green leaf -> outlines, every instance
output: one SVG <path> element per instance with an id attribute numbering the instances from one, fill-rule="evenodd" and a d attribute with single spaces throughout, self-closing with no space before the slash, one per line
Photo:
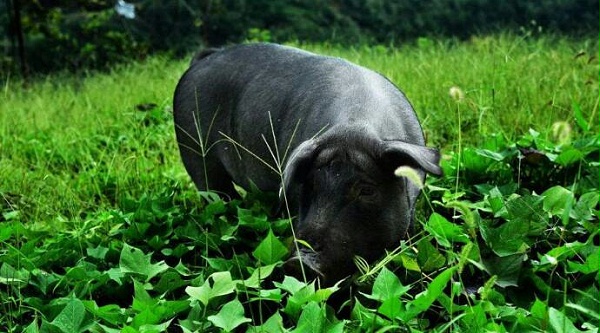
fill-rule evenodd
<path id="1" fill-rule="evenodd" d="M 291 332 L 298 333 L 304 333 L 323 332 L 324 326 L 326 321 L 325 312 L 319 305 L 319 304 L 313 301 L 308 303 L 303 309 L 303 310 L 298 321 L 297 328 Z"/>
<path id="2" fill-rule="evenodd" d="M 23 332 L 24 333 L 39 333 L 40 331 L 40 329 L 37 323 L 37 319 L 34 319 L 25 329 Z"/>
<path id="3" fill-rule="evenodd" d="M 12 225 L 12 223 L 4 223 L 0 224 L 0 242 L 4 242 L 12 237 L 14 229 Z M 5 215 L 9 215 L 9 213 L 3 213 L 5 222 L 6 220 L 7 222 L 10 218 Z"/>
<path id="4" fill-rule="evenodd" d="M 502 216 L 506 217 L 507 209 L 506 211 L 503 195 L 498 187 L 493 187 L 489 192 L 489 196 L 487 196 L 487 200 L 493 212 L 495 217 L 499 217 Z"/>
<path id="5" fill-rule="evenodd" d="M 573 201 L 574 197 L 573 193 L 561 186 L 554 186 L 542 193 L 543 198 L 543 209 L 552 215 L 557 216 L 562 216 L 565 209 Z"/>
<path id="6" fill-rule="evenodd" d="M 234 292 L 238 281 L 236 280 L 232 280 L 231 273 L 227 271 L 228 272 L 218 272 L 211 274 L 201 287 L 194 287 L 190 286 L 185 289 L 185 292 L 193 299 L 199 300 L 201 302 L 206 306 L 212 298 L 227 295 Z M 210 280 L 214 281 L 212 287 L 210 285 Z"/>
<path id="7" fill-rule="evenodd" d="M 239 221 L 239 225 L 261 232 L 265 231 L 270 228 L 270 224 L 266 215 L 256 216 L 255 215 L 252 210 L 245 209 L 238 207 L 237 209 L 237 213 Z"/>
<path id="8" fill-rule="evenodd" d="M 575 148 L 571 147 L 567 147 L 562 151 L 560 153 L 556 158 L 554 162 L 562 166 L 568 166 L 573 164 L 582 160 L 585 156 L 583 152 Z"/>
<path id="9" fill-rule="evenodd" d="M 502 161 L 506 158 L 506 154 L 500 153 L 498 152 L 485 149 L 476 149 L 475 152 L 479 155 L 485 157 L 486 157 L 495 161 Z"/>
<path id="10" fill-rule="evenodd" d="M 251 275 L 248 279 L 244 280 L 244 286 L 251 288 L 259 288 L 262 281 L 271 275 L 273 271 L 277 264 L 272 264 L 270 265 L 262 266 L 257 268 L 253 270 Z"/>
<path id="11" fill-rule="evenodd" d="M 219 312 L 215 315 L 208 316 L 208 320 L 218 327 L 228 332 L 232 331 L 239 326 L 243 324 L 251 321 L 251 319 L 244 316 L 244 309 L 240 301 L 235 299 L 222 306 Z"/>
<path id="12" fill-rule="evenodd" d="M 288 254 L 288 250 L 286 246 L 275 236 L 271 229 L 268 234 L 253 252 L 253 256 L 261 263 L 265 265 L 273 264 L 278 262 L 282 259 Z"/>
<path id="13" fill-rule="evenodd" d="M 433 213 L 430 217 L 425 226 L 425 229 L 434 236 L 439 244 L 445 247 L 449 248 L 453 246 L 455 242 L 466 243 L 469 241 L 469 237 L 465 234 L 463 232 L 461 227 L 457 225 L 451 223 L 438 213 Z"/>
<path id="14" fill-rule="evenodd" d="M 53 325 L 65 333 L 85 332 L 86 328 L 84 325 L 85 312 L 85 307 L 82 302 L 82 301 L 72 296 L 66 304 L 62 310 L 57 316 L 51 323 Z"/>
<path id="15" fill-rule="evenodd" d="M 373 285 L 372 294 L 368 297 L 370 298 L 378 300 L 382 302 L 389 299 L 398 299 L 407 292 L 411 288 L 408 286 L 403 286 L 398 278 L 395 274 L 385 267 L 383 267 L 379 273 Z"/>
<path id="16" fill-rule="evenodd" d="M 274 282 L 274 285 L 278 288 L 282 289 L 288 292 L 292 295 L 296 294 L 298 292 L 307 286 L 307 284 L 296 279 L 296 278 L 289 276 L 285 276 L 283 281 L 281 283 L 277 282 Z"/>
<path id="17" fill-rule="evenodd" d="M 401 315 L 404 310 L 403 304 L 399 298 L 389 298 L 382 302 L 381 306 L 378 309 L 379 313 L 383 314 L 388 318 L 393 320 Z"/>
<path id="18" fill-rule="evenodd" d="M 95 317 L 99 318 L 113 325 L 118 325 L 125 321 L 126 317 L 125 310 L 121 308 L 115 304 L 110 304 L 103 306 L 99 307 L 95 301 L 92 300 L 88 301 L 82 301 L 87 311 Z"/>
<path id="19" fill-rule="evenodd" d="M 121 272 L 126 273 L 138 274 L 144 276 L 146 283 L 155 276 L 168 269 L 169 267 L 163 260 L 155 264 L 151 264 L 151 254 L 146 255 L 140 250 L 125 243 L 123 243 L 123 247 L 120 258 L 119 265 Z"/>
<path id="20" fill-rule="evenodd" d="M 134 297 L 132 307 L 134 310 L 141 311 L 151 308 L 157 304 L 158 300 L 152 298 L 145 288 L 144 284 L 141 283 L 134 279 L 133 278 L 134 286 Z"/>
<path id="21" fill-rule="evenodd" d="M 543 197 L 531 196 L 515 197 L 506 203 L 507 211 L 507 222 L 503 223 L 500 227 L 493 228 L 488 225 L 492 222 L 484 222 L 479 224 L 480 232 L 482 237 L 487 245 L 500 257 L 526 253 L 529 248 L 529 237 L 540 235 L 547 226 L 547 218 L 542 211 L 542 203 Z"/>
<path id="22" fill-rule="evenodd" d="M 419 314 L 427 310 L 433 303 L 443 292 L 444 288 L 445 288 L 456 270 L 456 267 L 451 267 L 446 269 L 435 277 L 428 285 L 427 290 L 417 295 L 414 300 L 406 305 L 407 311 L 401 315 L 404 321 L 408 321 L 414 318 Z"/>
<path id="23" fill-rule="evenodd" d="M 419 272 L 421 271 L 420 267 L 418 263 L 414 258 L 407 255 L 403 253 L 402 253 L 398 256 L 402 264 L 402 266 L 408 270 Z"/>
<path id="24" fill-rule="evenodd" d="M 544 321 L 547 321 L 548 313 L 548 306 L 543 302 L 536 298 L 535 302 L 534 303 L 531 307 L 530 312 L 533 316 L 534 317 L 540 319 Z"/>
<path id="25" fill-rule="evenodd" d="M 549 320 L 551 326 L 554 332 L 559 333 L 578 333 L 583 331 L 578 330 L 570 319 L 562 312 L 554 308 L 550 307 L 548 310 Z"/>
<path id="26" fill-rule="evenodd" d="M 578 304 L 570 303 L 566 303 L 565 306 L 572 309 L 580 312 L 595 320 L 596 320 L 596 322 L 600 321 L 600 316 L 597 309 L 592 309 L 582 306 Z"/>
<path id="27" fill-rule="evenodd" d="M 585 274 L 598 273 L 599 269 L 600 254 L 598 251 L 598 247 L 594 247 L 597 249 L 586 257 L 584 265 L 582 264 L 568 260 L 567 261 L 568 268 L 568 272 L 579 272 Z"/>
<path id="28" fill-rule="evenodd" d="M 588 122 L 583 115 L 582 112 L 581 108 L 579 104 L 573 101 L 572 106 L 574 113 L 574 115 L 577 125 L 582 129 L 584 133 L 590 131 L 591 127 Z"/>
<path id="29" fill-rule="evenodd" d="M 593 213 L 599 201 L 600 193 L 596 192 L 591 192 L 581 195 L 579 199 L 572 212 L 571 216 L 579 222 L 593 220 Z"/>
<path id="30" fill-rule="evenodd" d="M 423 239 L 417 244 L 418 252 L 417 259 L 422 271 L 426 272 L 430 272 L 440 268 L 445 264 L 445 257 L 432 245 L 428 239 Z"/>
<path id="31" fill-rule="evenodd" d="M 248 331 L 248 333 L 283 333 L 288 331 L 284 328 L 283 319 L 280 313 L 276 312 L 263 324 L 259 326 L 251 327 Z"/>
<path id="32" fill-rule="evenodd" d="M 95 248 L 87 248 L 86 251 L 87 255 L 93 258 L 97 259 L 104 260 L 105 257 L 109 250 L 107 247 L 104 247 L 99 245 Z"/>
<path id="33" fill-rule="evenodd" d="M 382 326 L 391 324 L 391 322 L 386 320 L 381 316 L 375 314 L 375 312 L 361 304 L 358 298 L 357 298 L 351 312 L 351 320 L 361 323 L 361 326 L 371 328 L 381 327 Z"/>
<path id="34" fill-rule="evenodd" d="M 485 173 L 488 168 L 489 168 L 493 161 L 487 156 L 482 156 L 481 152 L 482 151 L 470 148 L 465 148 L 461 155 L 462 163 L 465 169 L 471 172 L 480 173 Z"/>
<path id="35" fill-rule="evenodd" d="M 523 254 L 516 254 L 512 255 L 499 257 L 494 256 L 482 258 L 482 262 L 486 271 L 491 275 L 495 275 L 499 278 L 494 282 L 500 287 L 517 286 L 518 284 L 519 275 L 523 266 L 524 259 L 527 256 Z"/>

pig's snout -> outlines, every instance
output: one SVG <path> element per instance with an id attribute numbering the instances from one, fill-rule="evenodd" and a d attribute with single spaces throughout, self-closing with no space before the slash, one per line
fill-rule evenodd
<path id="1" fill-rule="evenodd" d="M 321 270 L 321 261 L 318 253 L 308 248 L 301 247 L 299 250 L 295 251 L 295 255 L 286 261 L 284 265 L 284 270 L 287 275 L 293 276 L 299 279 L 309 281 L 318 278 L 323 279 L 325 276 Z"/>

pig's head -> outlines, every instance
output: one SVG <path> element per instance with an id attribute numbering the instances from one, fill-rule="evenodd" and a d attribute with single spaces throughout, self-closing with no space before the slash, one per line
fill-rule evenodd
<path id="1" fill-rule="evenodd" d="M 356 254 L 370 262 L 382 256 L 386 249 L 392 249 L 398 246 L 401 239 L 405 237 L 412 223 L 414 204 L 420 190 L 408 180 L 394 175 L 394 170 L 400 166 L 409 166 L 416 169 L 423 181 L 426 172 L 440 176 L 439 155 L 437 150 L 418 145 L 397 141 L 386 141 L 364 133 L 333 133 L 303 142 L 293 151 L 284 171 L 283 189 L 290 199 L 289 205 L 297 209 L 298 219 L 294 226 L 299 250 L 286 266 L 293 274 L 300 275 L 300 260 L 305 272 L 309 277 L 319 277 L 325 285 L 334 283 L 352 274 L 355 270 L 353 259 Z"/>

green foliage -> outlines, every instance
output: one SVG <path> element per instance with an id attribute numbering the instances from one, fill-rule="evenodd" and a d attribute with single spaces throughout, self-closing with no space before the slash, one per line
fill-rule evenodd
<path id="1" fill-rule="evenodd" d="M 365 277 L 354 276 L 351 296 L 343 283 L 323 289 L 317 281 L 302 281 L 286 275 L 282 268 L 292 240 L 290 221 L 270 216 L 270 196 L 260 193 L 240 191 L 242 199 L 223 201 L 213 193 L 197 193 L 180 163 L 174 141 L 170 108 L 172 89 L 188 63 L 159 58 L 78 80 L 54 77 L 23 90 L 14 81 L 4 87 L 0 109 L 0 330 L 4 332 L 215 332 L 226 331 L 275 332 L 447 331 L 458 332 L 597 332 L 599 326 L 599 253 L 598 132 L 597 77 L 589 75 L 597 66 L 597 55 L 573 58 L 580 45 L 546 40 L 523 40 L 504 36 L 477 39 L 465 44 L 438 43 L 431 40 L 399 50 L 363 47 L 349 50 L 323 45 L 306 46 L 324 53 L 340 55 L 391 75 L 392 81 L 405 84 L 433 144 L 443 146 L 444 178 L 428 178 L 418 209 L 415 234 L 378 263 L 359 262 Z M 533 78 L 522 77 L 518 86 L 511 84 L 533 57 L 539 61 L 530 68 Z M 439 73 L 438 68 L 451 68 L 460 57 L 472 60 L 453 74 Z M 458 81 L 465 94 L 447 98 L 447 90 Z M 549 96 L 553 97 L 552 113 L 545 113 Z M 480 77 L 495 71 L 493 81 Z M 568 73 L 558 64 L 572 64 Z M 548 91 L 556 80 L 560 88 Z M 488 97 L 488 84 L 496 92 Z"/>

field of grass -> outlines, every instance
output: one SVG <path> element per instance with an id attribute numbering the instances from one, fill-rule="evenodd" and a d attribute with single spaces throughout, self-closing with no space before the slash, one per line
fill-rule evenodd
<path id="1" fill-rule="evenodd" d="M 597 41 L 572 41 L 560 38 L 503 35 L 473 38 L 466 42 L 423 40 L 391 49 L 380 45 L 345 48 L 329 45 L 299 45 L 307 50 L 338 56 L 384 73 L 407 94 L 420 118 L 430 146 L 442 148 L 445 177 L 429 180 L 419 204 L 416 235 L 377 265 L 363 267 L 353 286 L 353 297 L 333 288 L 319 290 L 314 283 L 285 277 L 279 264 L 287 258 L 291 234 L 288 220 L 270 216 L 263 197 L 254 193 L 242 193 L 243 199 L 225 202 L 209 194 L 198 195 L 178 158 L 171 112 L 172 92 L 189 61 L 154 57 L 141 63 L 119 66 L 109 73 L 96 73 L 75 77 L 57 74 L 29 84 L 27 88 L 9 76 L 1 77 L 0 106 L 0 332 L 160 332 L 249 331 L 254 332 L 383 331 L 522 332 L 597 332 L 599 325 L 598 238 L 599 63 Z M 348 300 L 341 314 L 334 311 L 324 302 L 331 296 Z"/>

